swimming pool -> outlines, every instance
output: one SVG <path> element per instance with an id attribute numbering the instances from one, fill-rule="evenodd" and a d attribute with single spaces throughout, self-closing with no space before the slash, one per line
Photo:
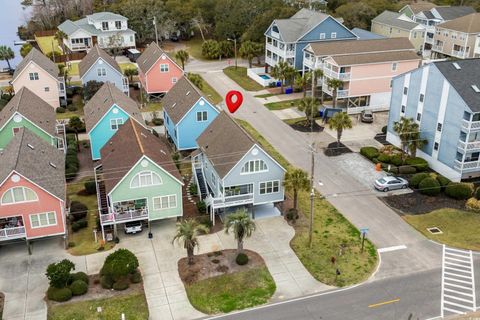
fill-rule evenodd
<path id="1" fill-rule="evenodd" d="M 262 79 L 266 80 L 270 80 L 271 78 L 269 75 L 265 74 L 261 74 L 259 75 Z"/>

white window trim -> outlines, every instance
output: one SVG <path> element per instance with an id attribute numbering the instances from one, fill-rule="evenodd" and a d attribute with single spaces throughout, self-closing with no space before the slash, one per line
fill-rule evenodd
<path id="1" fill-rule="evenodd" d="M 102 77 L 106 77 L 107 75 L 106 68 L 102 67 L 98 67 L 100 68 L 97 68 L 97 76 Z"/>
<path id="2" fill-rule="evenodd" d="M 163 73 L 168 73 L 169 71 L 169 64 L 167 63 L 163 64 L 160 64 L 160 72 Z M 167 70 L 166 71 L 162 71 L 162 67 L 165 66 L 166 66 Z"/>
<path id="3" fill-rule="evenodd" d="M 174 209 L 178 207 L 178 202 L 177 195 L 175 194 L 168 194 L 170 195 L 166 195 L 155 197 L 152 198 L 152 207 L 154 211 L 161 211 L 165 210 Z M 167 197 L 167 201 L 168 207 L 166 208 L 161 208 L 162 201 L 161 199 Z M 175 206 L 170 207 L 170 200 L 169 198 L 173 196 L 175 199 Z M 160 198 L 160 208 L 156 208 L 155 204 L 155 200 Z"/>
<path id="4" fill-rule="evenodd" d="M 257 159 L 253 160 L 249 160 L 248 162 L 244 163 L 242 167 L 241 166 L 241 170 L 240 174 L 243 175 L 254 174 L 268 172 L 269 170 L 267 163 L 262 159 Z M 255 162 L 256 161 L 260 161 L 264 163 L 267 168 L 266 170 L 252 171 L 244 172 L 242 171 L 246 164 L 251 162 Z M 255 164 L 254 167 L 255 169 Z"/>
<path id="5" fill-rule="evenodd" d="M 37 193 L 30 188 L 22 186 L 17 186 L 19 187 L 13 187 L 5 191 L 2 195 L 0 199 L 0 204 L 5 206 L 8 205 L 13 205 L 21 203 L 24 203 L 35 202 L 39 200 Z M 28 189 L 32 191 L 36 198 L 37 199 L 32 200 L 16 201 L 15 201 L 13 193 L 13 189 L 15 189 L 16 188 L 22 188 L 24 198 L 26 199 L 26 196 L 25 189 Z M 10 191 L 12 192 L 12 198 L 14 201 L 10 203 L 5 203 L 4 204 L 3 199 L 7 192 L 11 192 Z"/>
<path id="6" fill-rule="evenodd" d="M 199 122 L 204 122 L 208 121 L 208 112 L 206 111 L 197 111 L 196 116 L 196 121 Z M 198 114 L 201 114 L 201 120 L 198 120 Z M 205 113 L 206 117 L 204 118 L 203 116 Z"/>
<path id="7" fill-rule="evenodd" d="M 119 121 L 121 121 L 120 126 L 124 124 L 123 118 L 112 118 L 114 119 L 110 119 L 110 129 L 114 131 L 117 131 L 119 128 Z M 115 124 L 117 128 L 115 130 L 112 126 L 112 122 L 115 121 Z"/>
<path id="8" fill-rule="evenodd" d="M 325 39 L 326 38 L 326 34 L 324 33 L 320 33 L 319 38 L 321 40 Z"/>
<path id="9" fill-rule="evenodd" d="M 57 224 L 57 218 L 56 211 L 46 211 L 48 212 L 43 212 L 39 213 L 29 214 L 29 219 L 30 225 L 32 229 L 46 228 L 47 227 L 56 226 Z M 39 216 L 43 214 L 46 214 L 47 216 L 47 223 L 49 224 L 45 225 L 33 226 L 32 220 L 31 217 L 34 216 L 38 216 L 38 220 L 40 225 L 40 218 Z M 49 213 L 53 213 L 54 220 L 55 220 L 54 224 L 50 224 L 48 220 L 48 215 Z"/>
<path id="10" fill-rule="evenodd" d="M 178 82 L 178 78 L 176 77 L 172 77 L 171 80 L 172 84 L 174 84 Z"/>
<path id="11" fill-rule="evenodd" d="M 393 62 L 392 65 L 391 70 L 393 71 L 397 71 L 398 67 L 398 63 L 397 62 Z"/>
<path id="12" fill-rule="evenodd" d="M 19 129 L 19 130 L 23 127 L 12 127 L 12 134 L 15 135 L 15 129 Z"/>
<path id="13" fill-rule="evenodd" d="M 29 80 L 31 81 L 35 81 L 39 80 L 39 77 L 38 72 L 30 72 L 29 75 Z M 35 76 L 36 74 L 36 78 Z"/>
<path id="14" fill-rule="evenodd" d="M 131 179 L 130 184 L 130 189 L 144 188 L 147 187 L 162 185 L 163 184 L 163 180 L 160 175 L 153 171 L 145 170 L 138 173 Z M 143 185 L 142 186 L 140 177 L 143 173 L 145 175 L 150 173 L 152 184 L 147 185 Z M 138 175 L 139 181 L 139 185 L 137 186 L 132 186 L 132 184 L 134 180 Z M 153 183 L 153 175 L 159 176 L 158 177 L 161 183 Z"/>
<path id="15" fill-rule="evenodd" d="M 332 32 L 331 34 L 331 38 L 334 39 L 338 38 L 337 37 L 337 33 L 336 32 Z"/>
<path id="16" fill-rule="evenodd" d="M 266 181 L 263 181 L 259 182 L 258 186 L 259 188 L 259 195 L 266 195 L 275 194 L 280 192 L 281 184 L 280 185 L 280 180 L 270 180 Z M 272 192 L 267 192 L 267 185 L 265 184 L 269 183 L 270 182 L 272 183 Z M 261 193 L 261 184 L 264 183 L 265 185 L 265 193 Z M 276 183 L 274 182 L 278 182 L 278 191 L 273 191 L 274 190 L 274 186 L 273 183 Z"/>

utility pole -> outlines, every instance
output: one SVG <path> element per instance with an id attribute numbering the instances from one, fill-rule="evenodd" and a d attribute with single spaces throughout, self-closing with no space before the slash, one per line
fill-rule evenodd
<path id="1" fill-rule="evenodd" d="M 156 45 L 157 44 L 158 46 L 158 33 L 156 20 L 156 16 L 153 17 L 153 22 L 155 30 Z"/>
<path id="2" fill-rule="evenodd" d="M 231 38 L 227 38 L 228 41 L 233 41 L 234 43 L 234 49 L 235 65 L 235 69 L 237 69 L 237 41 L 236 37 L 232 39 Z"/>
<path id="3" fill-rule="evenodd" d="M 309 247 L 312 248 L 313 236 L 314 210 L 314 198 L 315 194 L 314 189 L 314 170 L 315 142 L 313 134 L 314 112 L 315 99 L 314 96 L 315 83 L 314 78 L 314 70 L 311 71 L 312 89 L 312 93 L 311 100 L 312 98 L 311 111 L 311 135 L 312 139 L 311 148 L 311 172 L 310 187 L 311 191 L 310 196 L 310 214 L 309 237 Z"/>

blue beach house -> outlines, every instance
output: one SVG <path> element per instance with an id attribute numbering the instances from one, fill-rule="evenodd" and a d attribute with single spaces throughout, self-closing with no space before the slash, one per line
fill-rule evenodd
<path id="1" fill-rule="evenodd" d="M 320 12 L 309 10 L 304 8 L 288 19 L 275 19 L 268 28 L 264 34 L 266 38 L 265 49 L 265 57 L 266 67 L 273 67 L 280 61 L 286 61 L 298 70 L 302 70 L 303 62 L 303 49 L 310 43 L 325 41 L 346 40 L 354 40 L 358 38 L 354 33 L 347 28 L 340 22 L 331 16 Z"/>
<path id="2" fill-rule="evenodd" d="M 107 82 L 112 82 L 120 90 L 129 96 L 129 87 L 128 78 L 124 76 L 120 67 L 116 61 L 106 52 L 97 45 L 95 45 L 81 61 L 79 64 L 79 75 L 83 85 L 90 81 Z"/>
<path id="3" fill-rule="evenodd" d="M 198 148 L 196 140 L 218 115 L 219 111 L 209 99 L 203 96 L 199 89 L 189 81 L 187 77 L 182 76 L 167 94 L 162 101 L 165 132 L 166 136 L 172 140 L 178 150 L 186 150 Z"/>
<path id="4" fill-rule="evenodd" d="M 93 161 L 101 159 L 100 150 L 129 118 L 135 120 L 141 125 L 146 128 L 143 118 L 136 102 L 122 92 L 112 82 L 106 82 L 88 102 L 85 106 L 84 111 L 84 117 L 86 129 L 90 140 L 92 157 Z"/>

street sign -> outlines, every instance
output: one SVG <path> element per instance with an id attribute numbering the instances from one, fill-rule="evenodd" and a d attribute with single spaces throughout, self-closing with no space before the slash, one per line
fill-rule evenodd
<path id="1" fill-rule="evenodd" d="M 362 253 L 364 250 L 364 246 L 365 238 L 367 234 L 369 229 L 367 228 L 361 228 L 360 231 L 362 236 L 361 251 Z"/>
<path id="2" fill-rule="evenodd" d="M 360 233 L 363 234 L 367 234 L 369 230 L 369 228 L 360 228 Z"/>

